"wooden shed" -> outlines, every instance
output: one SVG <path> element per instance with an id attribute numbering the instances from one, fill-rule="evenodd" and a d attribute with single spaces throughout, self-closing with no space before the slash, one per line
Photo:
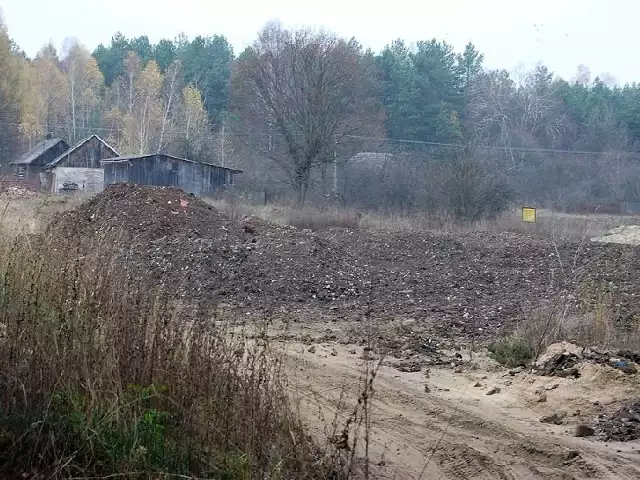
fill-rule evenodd
<path id="1" fill-rule="evenodd" d="M 153 154 L 134 156 L 123 156 L 102 161 L 104 172 L 104 186 L 124 182 L 152 186 L 162 186 L 179 188 L 188 193 L 200 196 L 207 196 L 223 186 L 234 184 L 234 174 L 242 173 L 241 171 L 222 167 L 207 163 L 199 162 L 166 154 Z"/>
<path id="2" fill-rule="evenodd" d="M 40 142 L 16 160 L 10 163 L 13 173 L 14 180 L 23 183 L 29 184 L 36 188 L 40 189 L 44 179 L 43 174 L 45 165 L 52 161 L 69 149 L 68 145 L 64 140 L 57 138 L 50 138 Z"/>
<path id="3" fill-rule="evenodd" d="M 60 192 L 77 190 L 89 193 L 98 193 L 104 189 L 104 172 L 100 161 L 119 156 L 117 151 L 98 136 L 94 134 L 86 138 L 45 165 L 46 177 L 46 189 L 52 192 Z"/>

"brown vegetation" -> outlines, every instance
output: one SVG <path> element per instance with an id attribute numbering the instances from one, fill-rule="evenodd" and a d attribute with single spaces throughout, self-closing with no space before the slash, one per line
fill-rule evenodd
<path id="1" fill-rule="evenodd" d="M 225 318 L 203 310 L 193 312 L 189 323 L 172 298 L 163 295 L 161 286 L 118 274 L 122 266 L 107 243 L 115 239 L 104 234 L 92 237 L 91 252 L 81 250 L 79 238 L 51 228 L 48 235 L 2 235 L 1 276 L 0 400 L 4 408 L 0 416 L 1 470 L 3 476 L 49 478 L 90 477 L 117 474 L 130 478 L 145 478 L 149 475 L 182 475 L 221 478 L 324 478 L 330 474 L 341 475 L 332 456 L 326 457 L 307 437 L 289 408 L 282 381 L 281 358 L 264 339 L 259 326 L 253 331 L 232 331 Z M 135 232 L 121 228 L 122 247 Z"/>

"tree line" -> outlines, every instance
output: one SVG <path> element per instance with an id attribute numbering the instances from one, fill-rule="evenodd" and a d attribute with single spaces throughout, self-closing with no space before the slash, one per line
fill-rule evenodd
<path id="1" fill-rule="evenodd" d="M 236 55 L 224 36 L 166 39 L 153 43 L 145 36 L 127 38 L 117 32 L 109 43 L 90 52 L 77 39 L 66 40 L 60 51 L 47 44 L 31 59 L 23 53 L 3 25 L 0 31 L 0 149 L 3 163 L 50 134 L 72 142 L 96 132 L 123 153 L 163 152 L 244 169 L 246 184 L 276 191 L 293 191 L 299 204 L 310 196 L 338 196 L 343 202 L 367 207 L 445 210 L 469 218 L 496 214 L 512 199 L 565 206 L 583 201 L 617 202 L 639 200 L 640 118 L 640 84 L 616 86 L 580 66 L 571 80 L 557 77 L 543 65 L 517 73 L 485 67 L 483 54 L 470 42 L 461 53 L 437 38 L 410 45 L 396 39 L 378 53 L 363 47 L 355 38 L 347 39 L 322 30 L 287 30 L 275 21 L 266 25 L 252 45 Z M 353 171 L 350 159 L 362 150 L 388 154 L 383 171 Z"/>

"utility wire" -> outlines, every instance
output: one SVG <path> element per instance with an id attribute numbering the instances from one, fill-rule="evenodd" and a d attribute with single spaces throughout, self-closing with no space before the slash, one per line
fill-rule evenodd
<path id="1" fill-rule="evenodd" d="M 478 150 L 530 153 L 542 153 L 572 155 L 607 156 L 616 156 L 640 159 L 640 152 L 608 151 L 592 151 L 526 147 L 507 147 L 483 145 L 473 147 Z M 343 137 L 360 140 L 374 141 L 384 143 L 409 144 L 463 149 L 467 146 L 463 144 L 405 139 L 399 139 L 358 135 L 346 135 Z M 231 132 L 225 131 L 225 133 L 215 132 L 209 132 L 212 137 L 227 136 L 278 136 L 281 134 L 275 134 L 248 132 Z M 123 133 L 124 130 L 115 128 L 103 127 L 82 127 L 76 126 L 76 130 L 89 131 L 106 131 L 116 133 Z M 64 124 L 48 125 L 51 127 L 66 129 L 71 126 Z M 4 125 L 19 126 L 23 125 L 18 123 L 2 122 Z M 306 134 L 301 133 L 296 136 L 303 136 Z"/>

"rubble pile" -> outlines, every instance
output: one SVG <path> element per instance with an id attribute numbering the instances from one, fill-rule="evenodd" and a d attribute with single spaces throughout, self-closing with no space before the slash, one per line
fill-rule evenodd
<path id="1" fill-rule="evenodd" d="M 597 439 L 604 441 L 630 441 L 640 439 L 640 399 L 630 401 L 614 412 L 607 415 L 605 414 L 599 415 L 594 424 L 594 430 Z"/>
<path id="2" fill-rule="evenodd" d="M 70 258 L 85 257 L 98 250 L 119 262 L 119 270 L 145 284 L 151 290 L 161 284 L 165 293 L 190 303 L 213 306 L 222 302 L 249 311 L 294 315 L 299 319 L 325 317 L 334 319 L 393 318 L 414 319 L 421 331 L 410 328 L 399 334 L 398 343 L 419 350 L 430 336 L 460 338 L 472 335 L 481 340 L 518 321 L 527 312 L 561 293 L 582 302 L 577 285 L 565 280 L 568 267 L 582 271 L 582 278 L 598 277 L 616 286 L 616 304 L 620 306 L 620 316 L 632 318 L 638 307 L 632 298 L 640 280 L 639 250 L 625 245 L 584 245 L 569 242 L 552 244 L 546 239 L 511 233 L 470 232 L 466 233 L 365 231 L 334 228 L 314 233 L 249 217 L 240 222 L 231 220 L 201 200 L 176 189 L 117 184 L 110 187 L 75 210 L 58 215 L 46 231 L 48 245 Z"/>
<path id="3" fill-rule="evenodd" d="M 638 355 L 628 351 L 609 352 L 605 351 L 600 351 L 590 348 L 582 348 L 568 342 L 560 342 L 549 346 L 545 352 L 538 358 L 534 366 L 535 372 L 539 375 L 561 377 L 569 377 L 578 378 L 580 375 L 579 364 L 585 362 L 594 363 L 607 366 L 619 370 L 625 374 L 634 375 L 638 372 L 637 363 Z"/>

